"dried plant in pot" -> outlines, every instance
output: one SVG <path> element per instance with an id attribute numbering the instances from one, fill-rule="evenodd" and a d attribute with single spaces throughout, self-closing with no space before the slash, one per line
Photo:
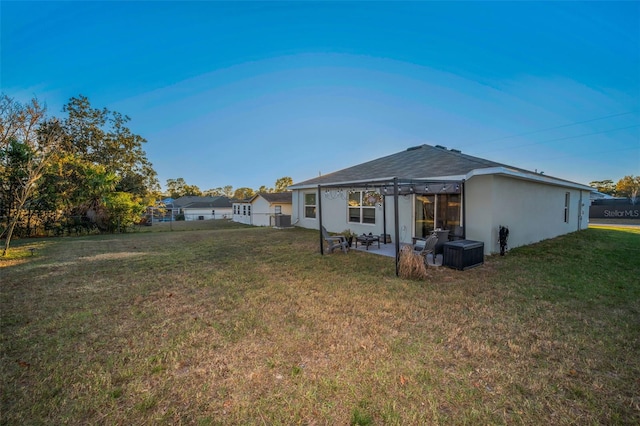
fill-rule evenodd
<path id="1" fill-rule="evenodd" d="M 398 270 L 400 278 L 425 280 L 427 276 L 426 265 L 423 256 L 414 252 L 411 246 L 404 246 L 400 251 L 399 268 Z"/>

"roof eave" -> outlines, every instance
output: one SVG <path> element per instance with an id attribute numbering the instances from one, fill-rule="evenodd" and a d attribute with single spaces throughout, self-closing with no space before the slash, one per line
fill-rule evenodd
<path id="1" fill-rule="evenodd" d="M 541 183 L 565 187 L 587 191 L 591 191 L 594 189 L 586 185 L 564 180 L 541 174 L 529 172 L 527 172 L 506 167 L 490 167 L 492 168 L 475 169 L 467 173 L 465 180 L 468 180 L 475 176 L 490 175 L 505 175 L 514 178 L 538 182 Z"/>

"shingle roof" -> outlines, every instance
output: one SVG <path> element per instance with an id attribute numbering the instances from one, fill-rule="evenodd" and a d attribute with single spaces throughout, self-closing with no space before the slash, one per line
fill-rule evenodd
<path id="1" fill-rule="evenodd" d="M 173 203 L 175 207 L 188 208 L 198 208 L 219 207 L 217 208 L 232 207 L 231 201 L 227 197 L 223 196 L 208 197 L 192 196 L 186 196 L 176 199 Z"/>
<path id="2" fill-rule="evenodd" d="M 286 192 L 270 193 L 262 192 L 257 194 L 255 194 L 260 196 L 270 203 L 283 203 L 288 204 L 292 203 L 292 192 Z"/>
<path id="3" fill-rule="evenodd" d="M 495 167 L 507 167 L 515 169 L 511 166 L 464 154 L 456 150 L 449 150 L 443 147 L 428 145 L 424 144 L 393 154 L 302 182 L 292 186 L 294 188 L 299 186 L 381 179 L 395 176 L 404 179 L 425 179 L 436 177 L 464 175 L 475 169 Z"/>

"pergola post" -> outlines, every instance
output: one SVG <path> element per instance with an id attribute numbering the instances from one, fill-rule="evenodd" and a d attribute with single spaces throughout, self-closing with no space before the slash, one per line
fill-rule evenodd
<path id="1" fill-rule="evenodd" d="M 395 234 L 394 238 L 395 246 L 395 270 L 396 276 L 399 276 L 399 257 L 400 253 L 399 230 L 399 206 L 398 201 L 399 193 L 398 178 L 394 177 L 393 181 L 394 189 L 394 230 Z"/>
<path id="2" fill-rule="evenodd" d="M 322 213 L 321 190 L 321 185 L 318 185 L 317 196 L 317 201 L 318 211 L 317 211 L 319 226 L 319 234 L 320 250 L 320 254 L 324 256 L 324 248 L 322 230 Z"/>

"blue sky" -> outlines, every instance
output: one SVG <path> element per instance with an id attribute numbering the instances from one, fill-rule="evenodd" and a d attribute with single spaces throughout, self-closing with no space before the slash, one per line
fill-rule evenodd
<path id="1" fill-rule="evenodd" d="M 425 143 L 459 149 L 465 153 L 583 183 L 640 174 L 640 2 L 203 2 L 18 2 L 0 2 L 0 85 L 4 93 L 24 102 L 34 96 L 47 104 L 50 115 L 63 116 L 62 107 L 72 96 L 87 95 L 93 106 L 118 111 L 131 117 L 130 129 L 148 140 L 144 147 L 164 188 L 167 179 L 180 177 L 203 190 L 227 185 L 255 188 L 274 185 L 276 179 L 287 175 L 298 182 Z"/>

